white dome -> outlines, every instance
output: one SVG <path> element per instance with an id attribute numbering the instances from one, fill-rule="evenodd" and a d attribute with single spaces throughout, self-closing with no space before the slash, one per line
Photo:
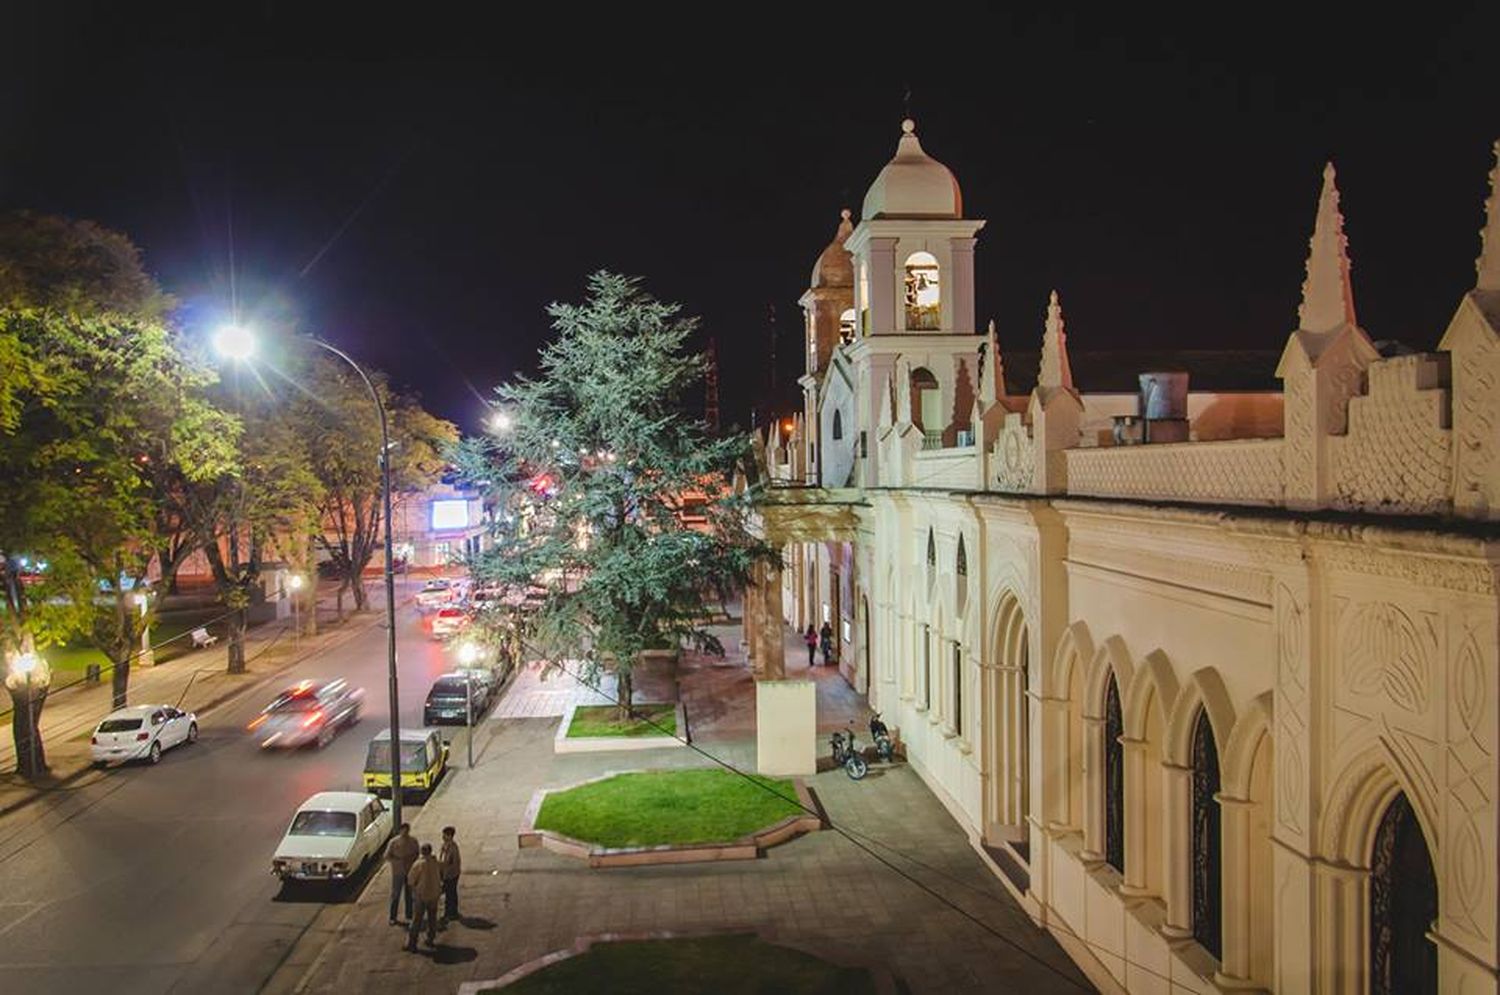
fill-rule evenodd
<path id="1" fill-rule="evenodd" d="M 867 192 L 863 203 L 862 220 L 879 218 L 956 219 L 962 216 L 961 192 L 956 179 L 948 168 L 924 152 L 914 131 L 914 121 L 907 119 L 902 122 L 903 133 L 895 156 L 882 170 Z"/>

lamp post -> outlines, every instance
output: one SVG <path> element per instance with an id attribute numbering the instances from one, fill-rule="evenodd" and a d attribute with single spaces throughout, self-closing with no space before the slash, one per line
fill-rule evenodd
<path id="1" fill-rule="evenodd" d="M 288 580 L 288 585 L 291 591 L 292 610 L 294 621 L 294 645 L 300 645 L 300 635 L 301 631 L 299 603 L 300 603 L 299 593 L 304 583 L 303 577 L 299 574 L 292 574 Z"/>
<path id="2" fill-rule="evenodd" d="M 40 772 L 36 754 L 37 734 L 32 680 L 32 676 L 38 661 L 34 653 L 27 652 L 17 656 L 12 663 L 12 672 L 23 676 L 26 690 L 26 706 L 27 710 L 25 771 L 28 778 L 35 778 Z"/>
<path id="3" fill-rule="evenodd" d="M 467 765 L 469 769 L 473 769 L 473 753 L 472 744 L 473 734 L 472 669 L 479 656 L 479 648 L 472 642 L 464 642 L 459 649 L 459 659 L 464 667 L 466 687 L 466 733 Z"/>
<path id="4" fill-rule="evenodd" d="M 381 450 L 380 457 L 384 527 L 384 575 L 386 595 L 388 679 L 389 687 L 389 724 L 391 763 L 391 793 L 393 825 L 399 826 L 402 822 L 400 729 L 395 618 L 395 603 L 392 522 L 392 504 L 389 457 L 391 448 L 386 410 L 373 383 L 360 365 L 341 349 L 310 335 L 307 341 L 333 354 L 349 365 L 362 380 L 377 410 L 381 432 Z M 248 329 L 237 326 L 227 326 L 214 335 L 214 345 L 217 351 L 228 358 L 241 361 L 248 360 L 254 353 L 255 337 Z"/>

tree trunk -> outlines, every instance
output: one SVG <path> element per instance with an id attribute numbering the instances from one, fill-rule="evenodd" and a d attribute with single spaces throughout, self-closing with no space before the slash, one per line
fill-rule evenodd
<path id="1" fill-rule="evenodd" d="M 350 580 L 352 591 L 354 595 L 356 612 L 363 612 L 369 610 L 369 604 L 368 593 L 364 585 L 362 576 L 354 575 Z"/>
<path id="2" fill-rule="evenodd" d="M 128 652 L 124 660 L 113 660 L 112 677 L 112 709 L 118 709 L 126 707 L 131 663 Z"/>
<path id="3" fill-rule="evenodd" d="M 344 619 L 343 609 L 344 601 L 344 595 L 347 585 L 342 580 L 336 594 L 336 621 L 342 623 Z"/>
<path id="4" fill-rule="evenodd" d="M 45 749 L 39 729 L 41 715 L 48 691 L 46 687 L 34 688 L 29 695 L 25 684 L 10 690 L 13 710 L 12 717 L 13 741 L 16 753 L 17 772 L 29 780 L 36 780 L 46 772 Z"/>
<path id="5" fill-rule="evenodd" d="M 633 684 L 631 672 L 627 669 L 617 669 L 617 686 L 619 718 L 622 723 L 630 718 L 633 698 Z"/>
<path id="6" fill-rule="evenodd" d="M 242 608 L 230 613 L 228 620 L 228 656 L 227 672 L 233 674 L 244 673 L 246 668 L 245 649 L 245 637 L 247 626 L 247 610 Z"/>

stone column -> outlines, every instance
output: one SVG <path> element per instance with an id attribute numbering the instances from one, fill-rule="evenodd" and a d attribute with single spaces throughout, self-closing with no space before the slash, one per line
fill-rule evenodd
<path id="1" fill-rule="evenodd" d="M 1368 906 L 1369 874 L 1367 869 L 1334 864 L 1319 860 L 1312 864 L 1318 931 L 1310 941 L 1309 959 L 1315 970 L 1310 989 L 1323 995 L 1363 995 L 1369 960 L 1369 948 L 1364 911 Z"/>
<path id="2" fill-rule="evenodd" d="M 1161 765 L 1167 813 L 1166 825 L 1162 829 L 1158 843 L 1162 847 L 1163 857 L 1162 861 L 1166 921 L 1161 928 L 1162 934 L 1170 939 L 1184 939 L 1193 936 L 1191 871 L 1193 846 L 1191 823 L 1192 768 L 1165 762 Z"/>
<path id="3" fill-rule="evenodd" d="M 1147 849 L 1153 842 L 1148 823 L 1146 777 L 1155 774 L 1147 769 L 1147 750 L 1149 743 L 1145 740 L 1122 736 L 1124 767 L 1124 793 L 1125 799 L 1124 822 L 1125 865 L 1123 869 L 1123 881 L 1118 891 L 1125 897 L 1142 897 L 1154 895 L 1146 881 Z"/>
<path id="4" fill-rule="evenodd" d="M 1105 823 L 1103 781 L 1104 731 L 1105 721 L 1102 716 L 1083 716 L 1083 760 L 1084 784 L 1081 793 L 1084 842 L 1080 855 L 1085 861 L 1098 862 L 1106 859 Z M 1065 737 L 1063 755 L 1067 756 L 1066 741 Z M 1099 762 L 1098 770 L 1094 772 L 1095 762 Z"/>
<path id="5" fill-rule="evenodd" d="M 757 678 L 765 680 L 785 680 L 785 639 L 781 593 L 781 571 L 765 564 L 761 568 L 761 580 L 758 586 L 759 590 L 756 643 L 759 655 L 756 668 Z"/>
<path id="6" fill-rule="evenodd" d="M 1222 955 L 1221 968 L 1214 977 L 1214 983 L 1224 990 L 1251 989 L 1257 987 L 1251 980 L 1249 865 L 1250 857 L 1250 816 L 1253 804 L 1250 800 L 1221 794 L 1215 796 L 1221 808 L 1223 893 L 1221 917 L 1222 931 Z"/>

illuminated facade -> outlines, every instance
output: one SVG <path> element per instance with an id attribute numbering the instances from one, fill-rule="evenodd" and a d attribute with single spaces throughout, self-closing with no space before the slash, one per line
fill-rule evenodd
<path id="1" fill-rule="evenodd" d="M 966 219 L 954 176 L 925 153 L 907 121 L 895 156 L 870 188 L 857 224 L 846 215 L 801 301 L 807 318 L 805 409 L 788 433 L 774 425 L 763 449 L 772 486 L 761 510 L 766 535 L 786 544 L 786 568 L 746 594 L 749 643 L 762 679 L 781 678 L 780 626 L 834 623 L 843 674 L 896 729 L 911 761 L 1038 922 L 1045 924 L 1105 992 L 1499 992 L 1500 946 L 1496 795 L 1500 785 L 1500 607 L 1495 520 L 1500 519 L 1500 202 L 1492 175 L 1476 283 L 1423 353 L 1383 354 L 1357 322 L 1334 173 L 1323 173 L 1296 329 L 1284 336 L 1276 392 L 1190 392 L 1184 373 L 1144 371 L 1134 393 L 1087 393 L 1074 379 L 1060 297 L 1045 302 L 1036 385 L 1027 394 L 1008 393 L 996 331 L 975 328 L 972 260 L 981 221 Z"/>

